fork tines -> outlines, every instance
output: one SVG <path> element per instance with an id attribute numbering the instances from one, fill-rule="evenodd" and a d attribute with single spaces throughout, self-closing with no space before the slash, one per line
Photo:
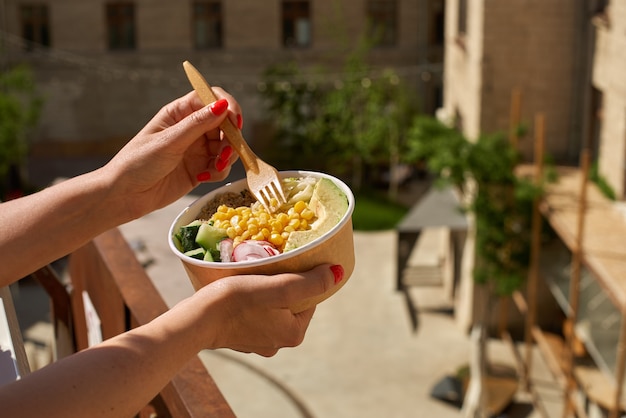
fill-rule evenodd
<path id="1" fill-rule="evenodd" d="M 275 180 L 266 186 L 261 189 L 255 197 L 268 211 L 273 212 L 281 206 L 286 203 L 286 199 L 283 192 L 282 187 L 279 180 Z"/>

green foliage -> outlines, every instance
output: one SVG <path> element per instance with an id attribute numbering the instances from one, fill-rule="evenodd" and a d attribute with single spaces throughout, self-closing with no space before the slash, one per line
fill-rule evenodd
<path id="1" fill-rule="evenodd" d="M 297 65 L 290 63 L 273 66 L 265 72 L 263 96 L 268 105 L 269 114 L 276 129 L 276 135 L 273 143 L 284 159 L 277 155 L 272 158 L 277 165 L 287 164 L 344 175 L 362 172 L 362 164 L 375 164 L 389 161 L 391 153 L 402 147 L 402 140 L 415 112 L 413 100 L 397 75 L 390 71 L 378 73 L 368 66 L 364 58 L 368 48 L 363 46 L 347 57 L 342 71 L 338 74 L 320 69 L 316 77 L 310 74 L 305 75 Z"/>
<path id="2" fill-rule="evenodd" d="M 515 168 L 519 161 L 518 153 L 503 135 L 483 135 L 475 142 L 468 142 L 462 134 L 432 118 L 417 117 L 409 135 L 411 153 L 406 157 L 426 160 L 431 171 L 439 175 L 440 181 L 450 183 L 462 189 L 473 183 L 475 187 L 472 203 L 467 209 L 474 213 L 476 226 L 476 265 L 474 271 L 474 279 L 480 283 L 492 283 L 497 294 L 508 295 L 520 287 L 527 275 L 530 253 L 530 235 L 533 200 L 541 195 L 542 189 L 529 181 L 515 175 Z"/>
<path id="3" fill-rule="evenodd" d="M 10 167 L 22 163 L 28 150 L 26 136 L 28 128 L 33 126 L 37 121 L 42 102 L 36 93 L 33 78 L 29 68 L 22 66 L 18 66 L 0 72 L 0 177 L 5 176 Z"/>
<path id="4" fill-rule="evenodd" d="M 605 197 L 613 201 L 617 199 L 616 193 L 606 179 L 600 174 L 598 162 L 594 161 L 591 165 L 589 172 L 589 178 L 598 188 Z"/>
<path id="5" fill-rule="evenodd" d="M 371 191 L 364 190 L 355 195 L 355 207 L 352 218 L 354 230 L 363 231 L 372 231 L 393 229 L 401 220 L 406 214 L 408 210 L 405 206 L 392 202 L 385 197 Z"/>

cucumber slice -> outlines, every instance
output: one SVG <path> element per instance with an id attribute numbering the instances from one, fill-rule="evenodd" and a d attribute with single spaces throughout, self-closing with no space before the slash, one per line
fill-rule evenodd
<path id="1" fill-rule="evenodd" d="M 212 255 L 211 251 L 206 251 L 203 258 L 204 261 L 214 262 L 215 261 Z"/>
<path id="2" fill-rule="evenodd" d="M 177 236 L 178 240 L 179 240 L 184 252 L 190 251 L 199 247 L 195 240 L 200 227 L 202 223 L 199 221 L 195 221 L 185 226 L 181 227 L 178 235 Z"/>
<path id="3" fill-rule="evenodd" d="M 203 260 L 205 256 L 205 251 L 202 247 L 187 251 L 184 254 L 190 257 L 195 258 L 201 260 Z"/>
<path id="4" fill-rule="evenodd" d="M 225 229 L 218 228 L 214 227 L 207 223 L 203 223 L 199 228 L 195 240 L 195 242 L 201 246 L 206 250 L 209 251 L 216 248 L 219 241 L 220 241 L 227 237 L 227 234 Z"/>

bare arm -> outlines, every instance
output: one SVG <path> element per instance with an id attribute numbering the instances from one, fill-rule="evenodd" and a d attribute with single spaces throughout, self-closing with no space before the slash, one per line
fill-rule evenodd
<path id="1" fill-rule="evenodd" d="M 29 196 L 0 204 L 0 286 L 6 285 L 71 252 L 98 234 L 112 227 L 129 221 L 168 204 L 187 193 L 200 182 L 198 175 L 207 172 L 212 180 L 220 180 L 226 176 L 235 157 L 219 164 L 221 171 L 216 169 L 221 150 L 228 144 L 220 139 L 219 124 L 230 113 L 221 108 L 222 113 L 215 114 L 211 106 L 204 107 L 195 94 L 191 93 L 165 106 L 105 167 L 66 181 Z M 237 112 L 239 107 L 234 100 L 220 89 L 215 89 L 221 96 L 233 101 L 230 105 Z"/>
<path id="2" fill-rule="evenodd" d="M 280 347 L 300 345 L 313 314 L 314 308 L 296 315 L 284 307 L 295 301 L 322 293 L 335 283 L 336 279 L 329 265 L 323 265 L 303 274 L 285 274 L 273 276 L 243 276 L 231 277 L 207 286 L 148 324 L 108 340 L 98 345 L 45 367 L 17 382 L 0 388 L 0 405 L 5 416 L 18 417 L 44 416 L 50 417 L 86 416 L 93 417 L 112 417 L 131 416 L 150 401 L 191 357 L 204 348 L 232 348 L 239 351 L 256 353 L 266 356 L 274 355 Z"/>

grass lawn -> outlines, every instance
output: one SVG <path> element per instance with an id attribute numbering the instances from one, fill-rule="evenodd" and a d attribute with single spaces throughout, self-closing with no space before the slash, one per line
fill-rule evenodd
<path id="1" fill-rule="evenodd" d="M 390 201 L 383 195 L 370 191 L 363 191 L 355 195 L 355 209 L 353 215 L 353 226 L 355 230 L 366 231 L 372 231 L 393 229 L 396 225 L 403 217 L 409 209 L 403 205 Z"/>

